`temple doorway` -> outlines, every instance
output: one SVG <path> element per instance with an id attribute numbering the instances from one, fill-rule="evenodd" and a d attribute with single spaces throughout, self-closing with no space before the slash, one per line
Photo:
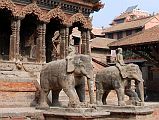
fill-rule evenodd
<path id="1" fill-rule="evenodd" d="M 37 37 L 38 39 L 37 33 L 38 35 L 37 30 L 37 28 L 39 23 L 38 16 L 37 16 L 33 14 L 27 14 L 23 20 L 21 21 L 20 36 L 20 53 L 22 56 L 24 61 L 31 62 L 35 62 L 37 58 Z"/>
<path id="2" fill-rule="evenodd" d="M 11 11 L 10 11 L 6 9 L 0 9 L 0 59 L 5 60 L 9 60 L 10 43 L 10 35 L 12 34 L 11 27 L 11 23 L 12 15 Z"/>
<path id="3" fill-rule="evenodd" d="M 45 39 L 46 43 L 46 62 L 54 61 L 55 60 L 60 59 L 60 38 L 61 40 L 60 33 L 60 28 L 62 27 L 61 22 L 59 19 L 55 18 L 56 19 L 52 19 L 51 18 L 50 23 L 47 24 L 46 29 L 46 41 Z"/>

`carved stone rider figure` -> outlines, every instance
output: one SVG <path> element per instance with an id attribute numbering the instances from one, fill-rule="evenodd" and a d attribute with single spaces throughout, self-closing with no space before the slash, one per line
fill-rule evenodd
<path id="1" fill-rule="evenodd" d="M 127 77 L 125 68 L 126 64 L 124 62 L 122 52 L 122 48 L 118 48 L 116 51 L 116 65 L 120 72 L 123 78 L 126 78 Z"/>

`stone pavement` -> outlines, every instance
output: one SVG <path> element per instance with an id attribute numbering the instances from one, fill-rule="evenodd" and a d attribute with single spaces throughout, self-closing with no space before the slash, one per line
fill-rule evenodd
<path id="1" fill-rule="evenodd" d="M 45 119 L 43 117 L 43 110 L 36 110 L 35 108 L 31 107 L 25 107 L 21 108 L 0 108 L 0 120 L 41 120 Z"/>

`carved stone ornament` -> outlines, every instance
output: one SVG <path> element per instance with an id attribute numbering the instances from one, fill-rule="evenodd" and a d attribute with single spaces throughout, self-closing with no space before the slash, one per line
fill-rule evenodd
<path id="1" fill-rule="evenodd" d="M 45 21 L 43 17 L 43 13 L 41 9 L 40 10 L 40 6 L 39 8 L 38 6 L 35 1 L 34 3 L 32 3 L 26 6 L 21 10 L 19 15 L 17 15 L 23 18 L 24 18 L 26 14 L 30 14 L 33 13 L 38 16 L 39 20 L 41 21 Z"/>
<path id="2" fill-rule="evenodd" d="M 84 25 L 82 26 L 85 28 L 91 29 L 92 27 L 92 26 L 89 20 L 86 18 L 85 17 L 82 13 L 77 13 L 75 14 L 69 19 L 69 23 L 72 24 L 76 22 L 79 22 Z"/>
<path id="3" fill-rule="evenodd" d="M 0 66 L 0 71 L 13 71 L 13 70 L 15 66 L 15 64 L 13 63 L 8 63 L 10 62 L 4 63 L 6 62 L 2 63 L 1 61 Z"/>
<path id="4" fill-rule="evenodd" d="M 28 72 L 40 72 L 42 68 L 42 65 L 40 63 L 39 65 L 35 64 L 25 64 L 24 62 L 23 66 L 25 71 Z"/>
<path id="5" fill-rule="evenodd" d="M 12 11 L 13 16 L 15 16 L 17 12 L 16 7 L 16 5 L 10 0 L 0 0 L 0 9 L 2 9 L 6 8 L 11 11 Z"/>
<path id="6" fill-rule="evenodd" d="M 61 10 L 59 6 L 55 8 L 48 12 L 45 16 L 45 20 L 48 22 L 50 22 L 50 19 L 58 18 L 58 19 L 62 20 L 62 24 L 67 24 L 68 22 L 67 18 L 65 14 L 62 10 L 62 8 Z"/>

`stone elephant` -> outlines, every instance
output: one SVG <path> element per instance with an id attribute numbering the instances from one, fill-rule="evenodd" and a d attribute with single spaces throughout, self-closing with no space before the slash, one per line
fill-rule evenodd
<path id="1" fill-rule="evenodd" d="M 115 66 L 106 67 L 106 68 L 100 71 L 96 74 L 96 99 L 97 105 L 101 105 L 106 104 L 106 99 L 108 95 L 111 90 L 115 90 L 117 94 L 118 100 L 118 105 L 121 106 L 125 105 L 124 96 L 125 94 L 129 96 L 129 97 L 137 102 L 143 103 L 144 101 L 144 91 L 143 84 L 144 80 L 143 80 L 141 71 L 140 70 L 138 65 L 132 64 L 127 64 L 124 69 L 126 69 L 125 70 L 127 77 L 125 78 L 122 77 L 119 69 Z M 133 80 L 135 81 L 136 89 L 138 92 L 138 93 L 132 89 L 131 88 L 131 80 Z"/>
<path id="2" fill-rule="evenodd" d="M 94 103 L 94 96 L 93 69 L 91 62 L 91 57 L 87 55 L 76 55 L 74 56 L 68 57 L 67 59 L 57 60 L 58 61 L 53 61 L 47 64 L 43 67 L 41 72 L 40 75 L 40 82 L 41 90 L 39 104 L 37 107 L 38 108 L 45 108 L 49 107 L 47 101 L 48 94 L 51 89 L 52 91 L 52 104 L 54 105 L 58 105 L 59 103 L 59 94 L 62 89 L 64 89 L 63 90 L 69 98 L 69 106 L 72 107 L 80 107 L 80 102 L 85 102 L 85 80 L 87 77 L 87 82 L 89 91 L 90 99 L 90 103 Z"/>

